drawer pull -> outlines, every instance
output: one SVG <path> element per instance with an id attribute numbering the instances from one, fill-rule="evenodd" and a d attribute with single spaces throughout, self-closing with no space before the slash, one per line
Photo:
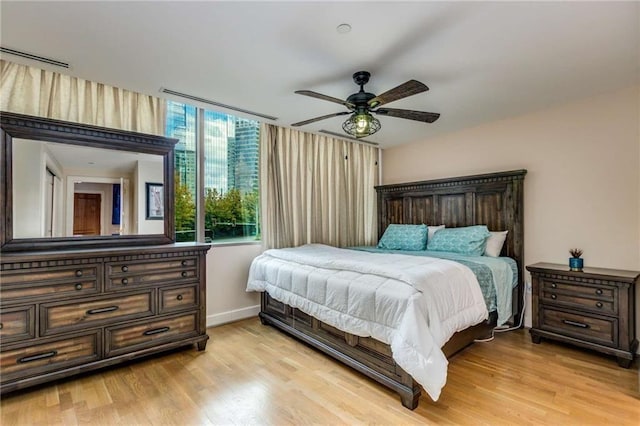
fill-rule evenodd
<path id="1" fill-rule="evenodd" d="M 557 296 L 556 294 L 551 294 L 550 298 L 554 300 L 558 297 Z"/>
<path id="2" fill-rule="evenodd" d="M 594 292 L 598 295 L 602 295 L 603 294 L 603 290 L 602 289 L 598 289 Z"/>
<path id="3" fill-rule="evenodd" d="M 145 331 L 143 334 L 143 335 L 148 336 L 162 333 L 167 332 L 170 330 L 170 327 L 163 327 L 159 328 Z"/>
<path id="4" fill-rule="evenodd" d="M 4 329 L 3 328 L 3 323 L 0 323 L 0 330 Z"/>
<path id="5" fill-rule="evenodd" d="M 181 276 L 183 277 L 187 277 L 188 274 L 187 271 L 183 271 L 182 273 L 181 271 Z"/>
<path id="6" fill-rule="evenodd" d="M 110 307 L 99 308 L 88 310 L 85 312 L 89 315 L 99 314 L 101 313 L 112 312 L 117 310 L 120 308 L 117 306 L 108 306 Z"/>
<path id="7" fill-rule="evenodd" d="M 128 267 L 125 265 L 124 264 L 121 268 L 122 272 L 128 272 Z"/>
<path id="8" fill-rule="evenodd" d="M 563 323 L 569 325 L 581 328 L 589 328 L 589 325 L 587 324 L 582 323 L 574 321 L 568 320 L 562 320 Z"/>
<path id="9" fill-rule="evenodd" d="M 596 305 L 597 308 L 601 308 L 603 307 L 603 303 L 601 302 L 597 302 Z"/>
<path id="10" fill-rule="evenodd" d="M 81 270 L 76 270 L 75 272 L 75 276 L 78 277 L 82 277 L 83 275 L 83 271 Z"/>
<path id="11" fill-rule="evenodd" d="M 121 282 L 123 285 L 127 285 L 128 283 L 128 279 L 126 278 L 122 278 Z"/>
<path id="12" fill-rule="evenodd" d="M 53 351 L 45 352 L 43 353 L 30 356 L 23 357 L 18 359 L 17 362 L 21 364 L 53 357 L 57 355 L 57 351 Z"/>
<path id="13" fill-rule="evenodd" d="M 183 300 L 183 296 L 180 294 L 178 294 L 176 298 L 178 301 L 182 301 Z"/>
<path id="14" fill-rule="evenodd" d="M 557 284 L 556 283 L 552 283 L 551 286 L 553 288 L 557 288 Z"/>
<path id="15" fill-rule="evenodd" d="M 186 260 L 182 260 L 181 264 L 183 267 L 187 266 L 188 262 Z"/>
<path id="16" fill-rule="evenodd" d="M 78 283 L 75 285 L 75 289 L 79 291 L 80 289 L 81 291 L 83 286 L 82 283 Z"/>

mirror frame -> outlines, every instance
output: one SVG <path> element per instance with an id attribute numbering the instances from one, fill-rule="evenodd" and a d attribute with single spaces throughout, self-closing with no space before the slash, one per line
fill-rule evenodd
<path id="1" fill-rule="evenodd" d="M 50 119 L 13 113 L 0 112 L 0 163 L 2 167 L 0 177 L 0 251 L 11 251 L 96 248 L 123 246 L 171 244 L 175 242 L 174 197 L 174 149 L 177 139 Z M 37 140 L 106 149 L 161 155 L 163 159 L 164 193 L 164 234 L 128 235 L 77 237 L 21 238 L 13 239 L 13 190 L 12 167 L 12 146 L 14 138 Z"/>

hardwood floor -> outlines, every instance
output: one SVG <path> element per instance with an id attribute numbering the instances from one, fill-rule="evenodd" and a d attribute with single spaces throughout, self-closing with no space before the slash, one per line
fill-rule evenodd
<path id="1" fill-rule="evenodd" d="M 539 345 L 532 344 L 526 330 L 499 334 L 493 342 L 475 344 L 452 358 L 449 367 L 448 382 L 438 403 L 423 395 L 416 411 L 405 410 L 396 394 L 316 351 L 270 327 L 261 325 L 257 318 L 209 329 L 210 340 L 205 352 L 187 349 L 4 396 L 0 404 L 2 425 L 73 424 L 177 424 L 181 425 L 218 424 L 409 424 L 559 424 L 597 424 L 640 425 L 640 378 L 637 359 L 629 371 L 618 367 L 615 359 L 560 344 L 544 341 Z"/>

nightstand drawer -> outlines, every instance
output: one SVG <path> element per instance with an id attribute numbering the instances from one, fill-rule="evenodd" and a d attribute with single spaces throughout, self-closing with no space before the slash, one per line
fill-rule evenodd
<path id="1" fill-rule="evenodd" d="M 618 320 L 614 318 L 589 316 L 582 313 L 575 313 L 549 307 L 542 305 L 539 310 L 539 329 L 550 331 L 577 338 L 582 339 L 608 346 L 618 346 Z"/>
<path id="2" fill-rule="evenodd" d="M 618 288 L 604 285 L 595 285 L 577 281 L 568 282 L 559 280 L 542 279 L 542 287 L 543 291 L 563 292 L 564 293 L 574 295 L 579 297 L 596 298 L 608 300 L 612 300 L 615 298 Z"/>
<path id="3" fill-rule="evenodd" d="M 595 313 L 612 314 L 617 314 L 617 304 L 612 300 L 582 297 L 573 293 L 564 293 L 555 289 L 551 289 L 547 290 L 543 289 L 540 296 L 542 301 L 545 303 L 557 304 L 591 311 Z"/>

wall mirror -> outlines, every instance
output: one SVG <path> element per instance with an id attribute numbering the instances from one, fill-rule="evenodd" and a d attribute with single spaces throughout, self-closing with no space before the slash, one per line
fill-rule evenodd
<path id="1" fill-rule="evenodd" d="M 2 216 L 0 233 L 2 251 L 42 250 L 64 248 L 108 247 L 137 244 L 145 245 L 170 243 L 174 241 L 173 195 L 174 187 L 174 146 L 177 140 L 163 137 L 10 113 L 1 113 L 1 165 L 0 205 Z"/>

